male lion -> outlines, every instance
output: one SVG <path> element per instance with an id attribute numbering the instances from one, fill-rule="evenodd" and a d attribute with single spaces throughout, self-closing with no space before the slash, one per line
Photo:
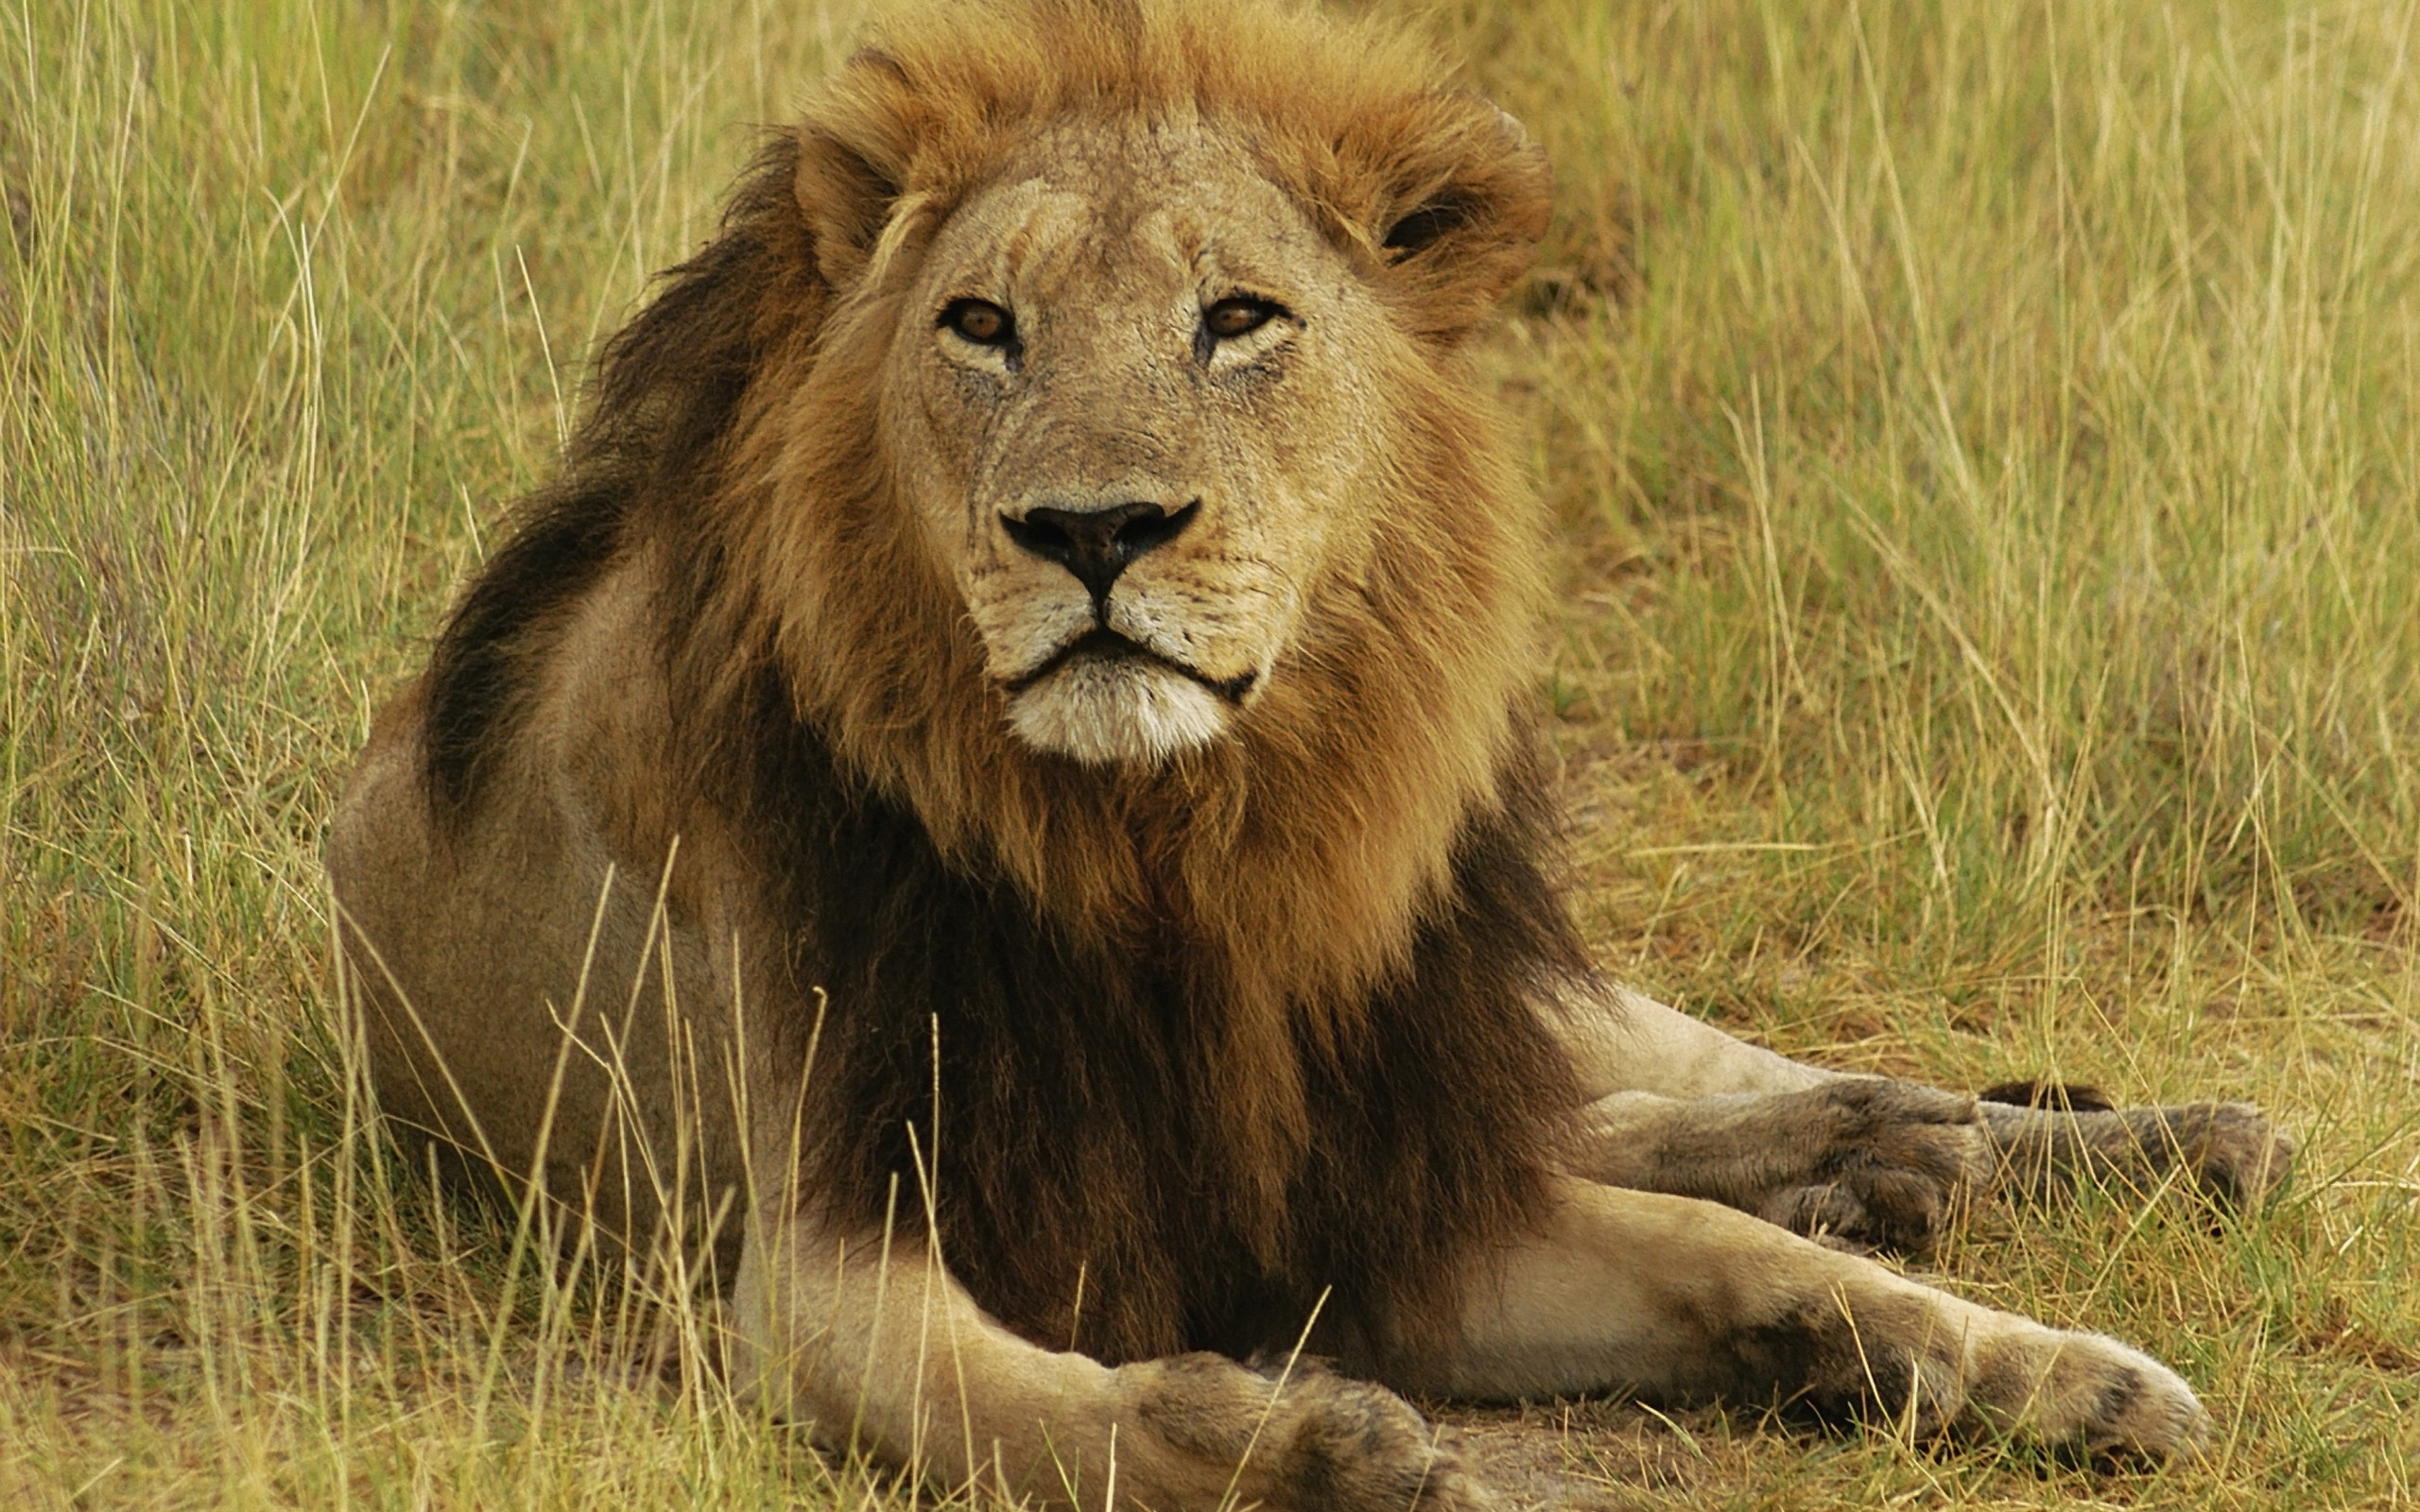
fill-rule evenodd
<path id="1" fill-rule="evenodd" d="M 1267 0 L 1184 9 L 1168 0 L 971 0 L 894 19 L 744 175 L 719 232 L 611 343 L 567 464 L 453 610 L 424 676 L 386 710 L 334 822 L 328 857 L 377 1091 L 391 1117 L 548 1193 L 642 1250 L 666 1233 L 734 1274 L 737 1383 L 781 1412 L 949 1483 L 1154 1508 L 1485 1506 L 1484 1479 L 1392 1392 L 1484 1399 L 1602 1391 L 1790 1402 L 2165 1456 L 2199 1444 L 2205 1415 L 2181 1379 L 2129 1347 L 1962 1301 L 1849 1251 L 1922 1246 L 1961 1189 L 2175 1168 L 2240 1197 L 2263 1191 L 2290 1150 L 2248 1107 L 2053 1113 L 1796 1065 L 1594 975 L 1547 874 L 1552 816 L 1530 713 L 1544 531 L 1466 352 L 1546 224 L 1547 170 L 1516 126 L 1401 35 Z"/>

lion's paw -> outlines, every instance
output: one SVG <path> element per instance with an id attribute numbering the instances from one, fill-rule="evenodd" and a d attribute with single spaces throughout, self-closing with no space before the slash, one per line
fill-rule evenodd
<path id="1" fill-rule="evenodd" d="M 1973 1099 L 1902 1081 L 1858 1077 L 1772 1099 L 1771 1158 L 1794 1163 L 1793 1179 L 1768 1190 L 1752 1209 L 1767 1220 L 1840 1247 L 1919 1253 L 1930 1248 L 1958 1201 L 1995 1169 L 1992 1151 Z"/>
<path id="2" fill-rule="evenodd" d="M 1278 1382 L 1218 1355 L 1190 1354 L 1123 1367 L 1119 1373 L 1134 1380 L 1138 1419 L 1172 1449 L 1217 1468 L 1233 1485 L 1236 1501 L 1287 1512 L 1487 1512 L 1501 1505 L 1448 1434 L 1435 1429 L 1403 1399 L 1376 1385 L 1338 1376 L 1309 1362 L 1299 1362 Z"/>
<path id="3" fill-rule="evenodd" d="M 2063 1332 L 2032 1325 L 2014 1335 L 1979 1344 L 1973 1354 L 1967 1400 L 1970 1418 L 1995 1431 L 2014 1431 L 2050 1443 L 2077 1446 L 2095 1455 L 2137 1457 L 2159 1462 L 2195 1454 L 2206 1445 L 2210 1432 L 2209 1417 L 2187 1383 L 2152 1357 L 2103 1335 Z"/>
<path id="4" fill-rule="evenodd" d="M 2223 1206 L 2246 1210 L 2256 1206 L 2290 1174 L 2296 1152 L 2295 1141 L 2249 1103 L 2213 1103 L 2083 1110 L 1986 1104 L 1983 1110 L 2005 1185 L 2039 1196 L 2062 1193 L 2081 1175 L 2110 1186 L 2152 1191 L 2180 1175 L 2191 1188 Z"/>

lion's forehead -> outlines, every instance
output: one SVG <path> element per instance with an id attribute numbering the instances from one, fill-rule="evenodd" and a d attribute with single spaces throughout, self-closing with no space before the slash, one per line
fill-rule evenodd
<path id="1" fill-rule="evenodd" d="M 970 193 L 947 219 L 934 244 L 927 276 L 940 284 L 973 283 L 1019 303 L 1019 318 L 1039 325 L 1072 308 L 1095 330 L 1122 313 L 1145 320 L 1181 311 L 1200 290 L 1292 293 L 1334 257 L 1299 208 L 1259 168 L 1245 144 L 1208 125 L 1175 128 L 1080 121 L 1059 124 L 1008 157 L 988 182 Z"/>

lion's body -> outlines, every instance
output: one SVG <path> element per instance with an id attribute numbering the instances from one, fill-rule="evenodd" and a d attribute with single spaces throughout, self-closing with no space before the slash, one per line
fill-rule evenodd
<path id="1" fill-rule="evenodd" d="M 1965 1307 L 1960 1327 L 2033 1360 L 1962 1408 L 1990 1344 L 1925 1342 L 1961 1304 L 1707 1203 L 1590 1185 L 1602 1178 L 1852 1229 L 1918 1188 L 1916 1229 L 1992 1147 L 1971 1102 L 1794 1067 L 1593 983 L 1550 880 L 1551 814 L 1524 712 L 1542 533 L 1461 351 L 1543 226 L 1545 173 L 1513 127 L 1401 39 L 1271 7 L 1201 10 L 1037 0 L 902 20 L 743 179 L 721 233 L 614 343 L 567 469 L 463 598 L 424 679 L 383 715 L 329 846 L 375 1079 L 389 1113 L 544 1190 L 639 1248 L 712 1237 L 750 1340 L 742 1375 L 792 1412 L 850 1421 L 888 1452 L 1035 1487 L 1034 1452 L 1099 1463 L 1093 1434 L 1125 1421 L 1136 1498 L 1215 1502 L 1238 1421 L 1269 1411 L 1260 1377 L 1163 1356 L 1286 1349 L 1317 1315 L 1316 1348 L 1399 1384 L 1495 1394 L 1599 1387 L 1857 1395 L 1829 1297 L 1867 1293 L 1940 1411 L 2035 1415 L 2063 1349 L 2103 1373 L 2039 1414 L 2048 1429 L 2166 1452 L 2192 1437 L 2190 1393 L 2132 1351 Z M 1427 1452 L 1392 1400 L 1324 1377 L 1299 1388 L 1262 1494 L 1301 1503 L 1348 1461 L 1376 1500 Z M 882 1343 L 892 1262 L 935 1246 L 982 1342 L 945 1382 Z M 1848 1220 L 1846 1165 L 1771 1157 L 1776 1127 L 1887 1170 Z M 929 1397 L 954 1398 L 971 1436 L 959 1453 L 925 1442 Z M 1444 1505 L 1483 1494 L 1443 1469 L 1426 1494 Z M 1717 1283 L 1729 1310 L 1667 1290 Z M 1592 1286 L 1615 1322 L 1570 1312 Z"/>

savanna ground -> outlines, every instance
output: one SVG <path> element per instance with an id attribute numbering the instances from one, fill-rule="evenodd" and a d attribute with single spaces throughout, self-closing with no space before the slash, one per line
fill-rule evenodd
<path id="1" fill-rule="evenodd" d="M 2411 5 L 2100 0 L 1782 3 L 1530 0 L 1432 12 L 1428 22 L 1555 154 L 1561 217 L 1489 352 L 1559 524 L 1564 606 L 1538 671 L 1573 810 L 1580 907 L 1601 959 L 1631 980 L 1783 1049 L 1960 1087 L 2047 1072 L 2134 1099 L 2256 1098 L 2302 1136 L 2301 1172 L 2269 1210 L 2217 1229 L 2169 1195 L 2110 1192 L 2066 1212 L 1980 1212 L 1928 1266 L 1972 1296 L 2141 1343 L 2196 1383 L 2219 1425 L 2201 1462 L 2108 1476 L 2018 1451 L 1809 1435 L 1749 1410 L 1657 1415 L 1604 1402 L 1464 1416 L 1486 1443 L 1613 1505 L 2336 1507 L 2408 1504 L 2420 1476 L 2420 119 Z M 877 1490 L 730 1402 L 684 1339 L 710 1320 L 663 1285 L 541 1268 L 510 1219 L 433 1203 L 369 1127 L 336 1032 L 318 837 L 352 750 L 578 406 L 582 356 L 706 231 L 725 179 L 852 32 L 853 8 L 743 1 L 4 0 L 0 33 L 0 1491 L 12 1506 L 860 1504 Z"/>

